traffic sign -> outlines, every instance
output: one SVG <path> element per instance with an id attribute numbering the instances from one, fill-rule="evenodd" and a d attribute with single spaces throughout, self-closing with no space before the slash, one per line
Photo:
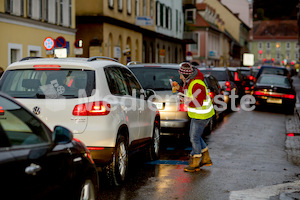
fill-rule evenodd
<path id="1" fill-rule="evenodd" d="M 55 42 L 53 38 L 49 37 L 48 37 L 44 40 L 43 45 L 46 50 L 52 50 L 54 48 Z"/>
<path id="2" fill-rule="evenodd" d="M 57 37 L 55 41 L 55 46 L 59 48 L 64 48 L 66 45 L 66 41 L 64 37 L 60 36 L 61 37 Z"/>
<path id="3" fill-rule="evenodd" d="M 78 48 L 82 48 L 83 44 L 82 40 L 78 39 L 77 39 L 74 44 L 75 47 Z"/>

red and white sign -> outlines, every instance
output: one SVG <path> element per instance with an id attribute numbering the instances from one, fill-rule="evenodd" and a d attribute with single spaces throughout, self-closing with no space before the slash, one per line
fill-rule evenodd
<path id="1" fill-rule="evenodd" d="M 44 40 L 43 45 L 46 50 L 52 50 L 54 48 L 55 42 L 53 38 L 49 37 L 48 37 Z"/>

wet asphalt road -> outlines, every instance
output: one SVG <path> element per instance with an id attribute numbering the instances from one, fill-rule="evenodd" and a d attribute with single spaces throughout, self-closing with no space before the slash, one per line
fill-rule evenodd
<path id="1" fill-rule="evenodd" d="M 101 199 L 117 200 L 142 199 L 148 200 L 169 199 L 205 200 L 246 199 L 251 198 L 233 198 L 233 193 L 248 189 L 252 189 L 300 180 L 300 167 L 287 160 L 287 155 L 285 151 L 285 125 L 286 113 L 272 109 L 264 110 L 257 110 L 250 112 L 241 110 L 227 114 L 211 134 L 204 137 L 208 145 L 211 158 L 213 162 L 213 166 L 203 168 L 200 172 L 192 173 L 183 172 L 183 169 L 187 163 L 187 156 L 191 149 L 189 141 L 182 138 L 167 136 L 162 136 L 162 154 L 159 161 L 153 162 L 143 162 L 144 155 L 138 155 L 132 158 L 130 162 L 129 178 L 123 186 L 117 187 L 113 187 L 107 186 L 105 182 L 101 182 L 100 189 L 100 195 Z"/>

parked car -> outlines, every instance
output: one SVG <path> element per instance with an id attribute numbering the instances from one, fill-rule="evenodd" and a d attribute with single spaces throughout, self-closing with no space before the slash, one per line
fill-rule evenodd
<path id="1" fill-rule="evenodd" d="M 286 112 L 293 114 L 296 101 L 296 92 L 294 87 L 288 77 L 279 75 L 262 74 L 258 79 L 254 86 L 253 93 L 254 98 L 255 96 L 256 102 L 256 106 L 263 106 L 270 105 L 279 107 L 284 108 L 288 111 Z"/>
<path id="2" fill-rule="evenodd" d="M 244 77 L 241 72 L 239 68 L 235 67 L 228 67 L 228 68 L 232 75 L 234 80 L 234 82 L 236 85 L 238 89 L 238 94 L 240 99 L 245 93 L 245 82 Z"/>
<path id="3" fill-rule="evenodd" d="M 154 101 L 160 113 L 161 126 L 162 134 L 188 134 L 189 129 L 190 119 L 187 113 L 187 109 L 186 105 L 180 102 L 180 99 L 177 94 L 172 92 L 172 87 L 170 83 L 170 79 L 177 82 L 182 86 L 183 84 L 179 77 L 179 73 L 178 72 L 179 68 L 179 64 L 147 64 L 143 63 L 137 64 L 132 64 L 132 63 L 128 65 L 129 68 L 135 75 L 138 78 L 144 89 L 153 89 L 158 97 Z"/>
<path id="4" fill-rule="evenodd" d="M 225 110 L 224 107 L 224 100 L 221 88 L 218 81 L 213 75 L 209 74 L 204 74 L 204 81 L 207 87 L 209 95 L 211 99 L 214 106 L 215 112 L 216 113 L 212 118 L 212 119 L 209 124 L 209 125 L 206 130 L 207 133 L 210 133 L 216 125 L 217 121 L 223 118 L 223 114 Z"/>
<path id="5" fill-rule="evenodd" d="M 232 90 L 233 90 L 233 94 L 238 95 L 238 89 L 235 83 L 234 82 L 234 78 L 233 78 L 231 73 L 227 67 L 216 67 L 212 68 L 199 68 L 200 71 L 204 74 L 210 74 L 214 76 L 218 81 L 221 87 L 224 97 L 224 101 L 227 105 L 227 109 L 230 109 L 231 105 L 231 101 L 229 95 L 230 95 Z"/>
<path id="6" fill-rule="evenodd" d="M 290 79 L 291 77 L 289 72 L 285 67 L 277 66 L 262 65 L 259 70 L 257 74 L 256 79 L 258 79 L 259 78 L 261 74 L 272 74 L 285 76 L 289 78 Z"/>
<path id="7" fill-rule="evenodd" d="M 102 168 L 108 178 L 109 183 L 113 185 L 119 185 L 124 181 L 127 175 L 128 165 L 128 158 L 131 154 L 145 149 L 151 159 L 157 159 L 159 155 L 160 127 L 160 116 L 158 111 L 154 104 L 147 100 L 152 91 L 144 91 L 137 79 L 127 67 L 110 58 L 102 57 L 92 57 L 90 58 L 67 58 L 63 59 L 57 58 L 28 58 L 10 65 L 6 70 L 0 82 L 0 90 L 16 98 L 30 110 L 31 110 L 53 130 L 54 125 L 58 123 L 68 128 L 73 132 L 75 136 L 86 144 L 91 153 L 96 165 Z"/>
<path id="8" fill-rule="evenodd" d="M 245 82 L 244 93 L 246 94 L 250 94 L 253 86 L 254 84 L 255 79 L 253 73 L 252 67 L 238 67 L 238 68 L 243 76 Z"/>
<path id="9" fill-rule="evenodd" d="M 0 184 L 2 195 L 9 199 L 97 199 L 99 187 L 98 174 L 96 168 L 89 151 L 86 147 L 80 140 L 73 138 L 73 134 L 67 129 L 61 126 L 55 126 L 52 132 L 37 116 L 21 105 L 19 102 L 5 94 L 0 92 L 0 170 L 1 182 Z"/>

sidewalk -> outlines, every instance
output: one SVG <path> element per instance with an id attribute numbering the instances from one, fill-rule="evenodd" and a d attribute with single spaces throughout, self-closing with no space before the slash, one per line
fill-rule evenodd
<path id="1" fill-rule="evenodd" d="M 293 77 L 293 84 L 295 87 L 297 94 L 296 109 L 294 115 L 288 115 L 286 118 L 286 135 L 287 133 L 285 144 L 285 148 L 288 156 L 288 160 L 293 163 L 297 165 L 300 165 L 300 76 L 300 72 L 299 75 Z"/>

